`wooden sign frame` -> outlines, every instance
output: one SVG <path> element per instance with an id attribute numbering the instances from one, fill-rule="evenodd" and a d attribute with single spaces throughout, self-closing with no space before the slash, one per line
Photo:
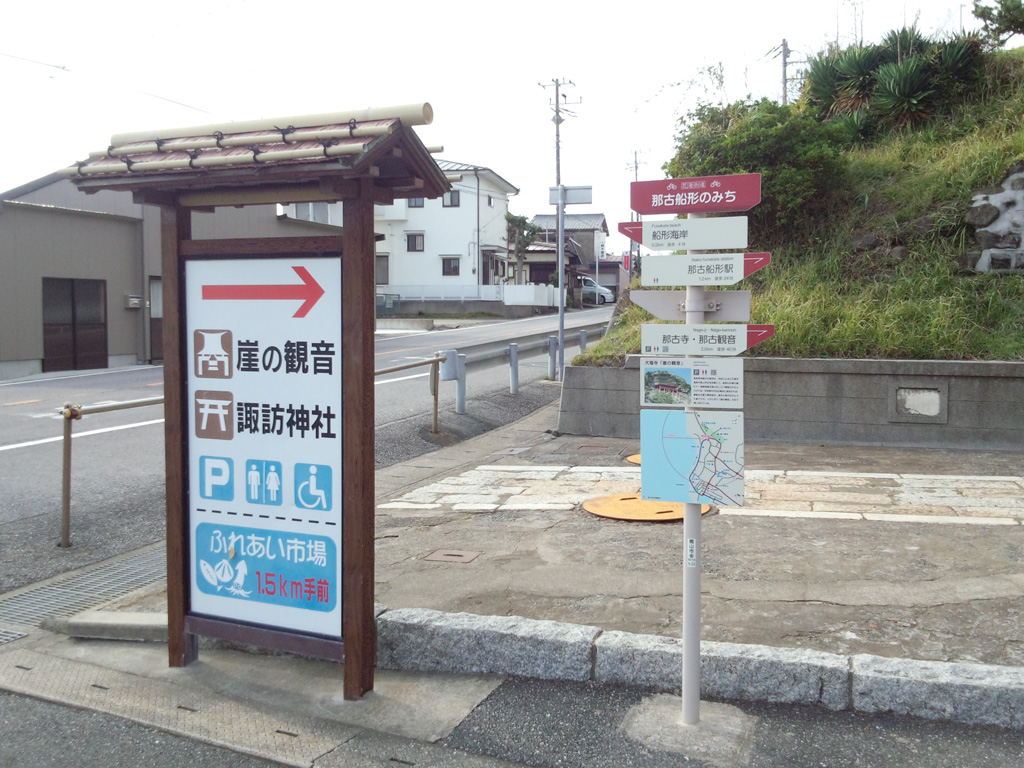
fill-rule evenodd
<path id="1" fill-rule="evenodd" d="M 191 212 L 186 208 L 163 206 L 161 218 L 165 307 L 164 323 L 167 496 L 168 648 L 170 666 L 185 666 L 198 659 L 198 637 L 204 636 L 344 662 L 344 698 L 357 699 L 373 688 L 376 636 L 373 611 L 374 563 L 374 474 L 373 447 L 374 379 L 374 272 L 373 195 L 369 194 L 345 201 L 342 237 L 326 237 L 208 240 L 191 240 Z M 186 370 L 184 271 L 187 259 L 236 256 L 263 257 L 336 254 L 341 258 L 342 300 L 341 356 L 343 398 L 341 420 L 342 460 L 342 641 L 195 614 L 190 605 L 191 582 L 188 460 Z"/>

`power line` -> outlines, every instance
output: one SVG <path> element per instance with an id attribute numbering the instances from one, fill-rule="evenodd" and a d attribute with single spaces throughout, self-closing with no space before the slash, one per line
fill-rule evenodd
<path id="1" fill-rule="evenodd" d="M 66 66 L 54 64 L 25 57 L 15 55 L 0 51 L 0 56 L 21 61 L 42 67 L 54 69 L 63 72 L 74 75 L 83 75 L 79 71 L 70 69 Z M 214 115 L 215 113 L 164 96 L 146 91 L 134 90 L 135 93 L 166 102 L 208 115 Z M 88 77 L 98 77 L 87 73 L 83 73 Z"/>

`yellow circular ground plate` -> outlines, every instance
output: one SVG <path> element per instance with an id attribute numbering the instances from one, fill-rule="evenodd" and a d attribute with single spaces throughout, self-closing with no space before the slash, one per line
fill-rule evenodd
<path id="1" fill-rule="evenodd" d="M 639 465 L 641 464 L 641 454 L 637 453 L 639 454 L 634 454 L 626 457 L 626 461 L 632 464 Z"/>
<path id="2" fill-rule="evenodd" d="M 616 494 L 592 499 L 583 503 L 583 509 L 592 514 L 603 517 L 615 519 L 637 521 L 653 521 L 664 522 L 684 519 L 685 504 L 643 500 L 639 494 Z M 707 514 L 710 510 L 710 505 L 701 505 L 701 514 Z"/>

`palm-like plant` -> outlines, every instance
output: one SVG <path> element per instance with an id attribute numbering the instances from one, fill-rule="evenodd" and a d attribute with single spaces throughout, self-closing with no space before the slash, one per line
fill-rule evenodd
<path id="1" fill-rule="evenodd" d="M 849 48 L 837 56 L 835 62 L 837 92 L 832 110 L 833 114 L 849 114 L 867 107 L 875 84 L 875 72 L 882 60 L 881 51 L 877 46 L 859 46 Z"/>
<path id="2" fill-rule="evenodd" d="M 876 83 L 873 95 L 872 107 L 880 116 L 883 121 L 899 126 L 912 126 L 931 116 L 935 92 L 930 69 L 924 58 L 917 56 L 898 62 L 890 62 L 879 67 L 876 73 Z"/>
<path id="3" fill-rule="evenodd" d="M 837 116 L 833 121 L 842 128 L 851 144 L 868 140 L 877 132 L 877 119 L 866 109 L 860 109 L 845 115 Z"/>
<path id="4" fill-rule="evenodd" d="M 825 54 L 818 57 L 809 57 L 805 85 L 805 95 L 809 103 L 820 108 L 823 116 L 831 115 L 838 90 L 838 75 L 835 65 L 835 56 L 831 54 Z"/>
<path id="5" fill-rule="evenodd" d="M 950 99 L 970 88 L 976 81 L 980 74 L 982 58 L 982 44 L 980 38 L 975 35 L 958 34 L 936 45 L 932 50 L 929 57 L 935 73 L 936 89 L 944 99 Z"/>
<path id="6" fill-rule="evenodd" d="M 899 63 L 907 59 L 927 54 L 934 44 L 932 40 L 922 34 L 917 30 L 916 25 L 890 31 L 885 37 L 880 47 L 883 61 Z"/>

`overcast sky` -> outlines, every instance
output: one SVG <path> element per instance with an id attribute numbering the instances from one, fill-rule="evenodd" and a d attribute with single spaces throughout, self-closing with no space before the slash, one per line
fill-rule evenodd
<path id="1" fill-rule="evenodd" d="M 166 3 L 60 1 L 6 4 L 0 32 L 0 153 L 0 191 L 19 186 L 106 147 L 112 133 L 425 102 L 434 106 L 434 125 L 415 129 L 426 144 L 445 146 L 444 159 L 490 167 L 522 191 L 510 203 L 514 214 L 553 213 L 547 189 L 555 184 L 555 138 L 552 107 L 554 79 L 573 81 L 563 90 L 572 113 L 561 126 L 562 183 L 593 186 L 593 205 L 572 207 L 570 213 L 605 213 L 611 231 L 610 252 L 626 250 L 628 241 L 617 233 L 617 222 L 629 220 L 629 185 L 638 159 L 640 180 L 663 178 L 661 167 L 672 155 L 677 121 L 699 98 L 716 101 L 749 95 L 781 98 L 781 70 L 778 48 L 785 37 L 791 49 L 791 71 L 830 42 L 878 41 L 888 30 L 916 22 L 924 33 L 941 34 L 978 26 L 970 5 L 939 0 L 788 0 L 784 2 L 648 0 L 612 4 L 565 2 L 434 2 L 346 3 L 182 0 Z M 702 72 L 722 62 L 726 94 L 712 90 Z"/>

